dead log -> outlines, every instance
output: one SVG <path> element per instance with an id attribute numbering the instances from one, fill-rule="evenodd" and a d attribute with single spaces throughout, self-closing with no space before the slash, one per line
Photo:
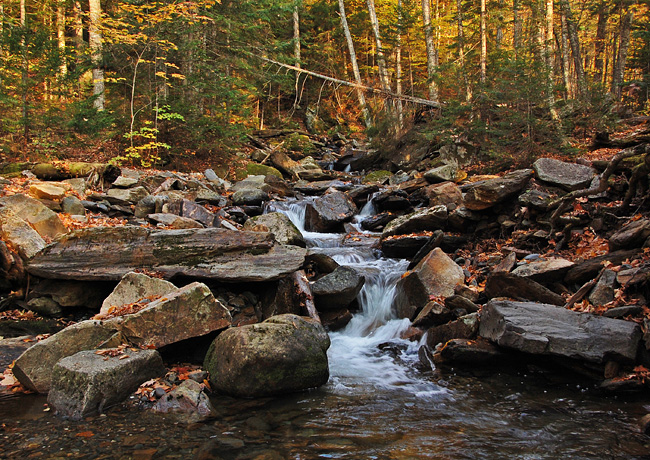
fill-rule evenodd
<path id="1" fill-rule="evenodd" d="M 321 322 L 318 312 L 317 312 L 310 286 L 305 273 L 304 270 L 298 270 L 291 275 L 292 280 L 294 281 L 298 297 L 300 298 L 300 302 L 309 317 Z"/>
<path id="2" fill-rule="evenodd" d="M 102 163 L 68 162 L 54 162 L 52 163 L 40 163 L 35 165 L 31 168 L 31 172 L 39 179 L 44 180 L 61 180 L 75 178 L 87 177 L 94 173 L 99 175 L 106 181 L 114 181 L 121 173 L 120 168 L 114 165 Z"/>

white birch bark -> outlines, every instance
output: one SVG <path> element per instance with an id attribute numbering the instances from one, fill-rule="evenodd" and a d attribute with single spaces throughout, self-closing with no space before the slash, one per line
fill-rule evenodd
<path id="1" fill-rule="evenodd" d="M 429 0 L 422 0 L 423 23 L 427 56 L 427 66 L 428 86 L 429 98 L 431 101 L 438 102 L 439 98 L 437 85 L 434 79 L 437 68 L 437 51 L 434 42 L 433 32 L 431 22 L 431 12 Z"/>
<path id="2" fill-rule="evenodd" d="M 92 74 L 93 78 L 93 95 L 97 97 L 94 102 L 94 107 L 99 111 L 103 111 L 105 103 L 105 89 L 104 72 L 102 68 L 102 56 L 103 48 L 101 28 L 101 14 L 102 12 L 100 0 L 89 0 L 89 44 L 91 52 L 91 58 L 93 66 Z"/>

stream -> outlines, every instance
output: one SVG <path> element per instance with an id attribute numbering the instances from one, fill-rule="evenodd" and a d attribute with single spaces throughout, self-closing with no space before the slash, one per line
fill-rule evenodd
<path id="1" fill-rule="evenodd" d="M 381 258 L 370 246 L 373 234 L 351 247 L 343 244 L 343 234 L 318 234 L 304 231 L 304 202 L 277 202 L 268 209 L 286 213 L 301 230 L 310 248 L 330 255 L 336 262 L 356 268 L 367 280 L 358 297 L 360 309 L 344 329 L 330 334 L 332 344 L 329 350 L 330 381 L 319 389 L 281 397 L 243 400 L 214 395 L 213 403 L 219 415 L 215 420 L 190 425 L 173 415 L 161 415 L 126 404 L 80 422 L 61 420 L 46 410 L 46 396 L 33 395 L 0 399 L 0 458 L 168 459 L 454 459 L 650 459 L 650 438 L 640 434 L 638 420 L 650 410 L 650 398 L 628 400 L 600 395 L 586 381 L 533 369 L 477 369 L 425 370 L 418 361 L 418 344 L 400 338 L 410 322 L 394 318 L 390 308 L 396 282 L 407 268 L 408 261 Z M 371 204 L 360 215 L 372 214 Z"/>

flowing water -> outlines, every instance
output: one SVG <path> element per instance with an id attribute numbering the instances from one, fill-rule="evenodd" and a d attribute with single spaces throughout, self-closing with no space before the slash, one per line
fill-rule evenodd
<path id="1" fill-rule="evenodd" d="M 190 425 L 175 417 L 156 414 L 129 406 L 116 408 L 103 415 L 80 422 L 62 421 L 44 410 L 45 397 L 35 396 L 0 400 L 0 458 L 142 458 L 309 459 L 650 459 L 650 438 L 639 433 L 638 420 L 650 410 L 650 399 L 625 400 L 599 395 L 584 382 L 535 370 L 508 371 L 493 369 L 430 371 L 418 365 L 417 351 L 420 344 L 399 338 L 409 325 L 408 321 L 394 318 L 390 307 L 396 283 L 408 262 L 382 258 L 368 245 L 347 247 L 341 234 L 317 234 L 304 231 L 304 202 L 282 202 L 270 208 L 286 213 L 301 230 L 312 250 L 327 253 L 339 263 L 352 266 L 364 274 L 367 281 L 358 297 L 360 310 L 343 330 L 330 334 L 332 344 L 328 353 L 331 378 L 326 386 L 308 392 L 277 398 L 239 400 L 217 396 L 212 400 L 220 415 L 213 421 Z"/>

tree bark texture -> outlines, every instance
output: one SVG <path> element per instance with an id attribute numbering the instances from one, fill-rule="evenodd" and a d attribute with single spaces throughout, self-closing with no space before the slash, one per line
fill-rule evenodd
<path id="1" fill-rule="evenodd" d="M 103 54 L 103 46 L 101 28 L 101 16 L 102 12 L 100 0 L 89 0 L 89 42 L 91 53 L 91 58 L 93 66 L 92 74 L 93 78 L 93 94 L 96 98 L 94 102 L 94 107 L 99 111 L 103 111 L 105 103 L 105 89 L 104 72 L 102 66 Z"/>
<path id="2" fill-rule="evenodd" d="M 422 0 L 422 5 L 423 21 L 427 59 L 427 71 L 428 83 L 429 99 L 432 101 L 439 102 L 438 89 L 435 78 L 437 67 L 437 50 L 435 46 L 431 21 L 430 0 Z"/>

